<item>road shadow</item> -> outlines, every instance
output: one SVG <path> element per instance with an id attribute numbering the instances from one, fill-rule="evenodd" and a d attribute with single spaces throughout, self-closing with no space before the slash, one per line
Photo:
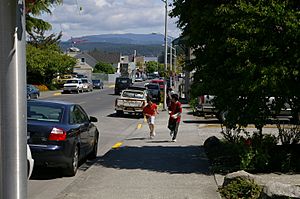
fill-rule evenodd
<path id="1" fill-rule="evenodd" d="M 112 113 L 106 116 L 107 117 L 120 118 L 135 119 L 140 119 L 144 117 L 141 115 L 127 114 L 117 115 L 116 113 Z"/>
<path id="2" fill-rule="evenodd" d="M 104 167 L 110 168 L 123 169 L 136 169 L 147 170 L 157 172 L 169 173 L 174 174 L 196 173 L 210 175 L 209 170 L 209 164 L 203 147 L 197 146 L 184 146 L 186 147 L 172 146 L 167 147 L 159 146 L 151 146 L 135 147 L 132 146 L 128 147 L 122 147 L 115 150 L 112 150 L 105 154 L 99 161 L 95 163 L 95 166 L 100 165 Z"/>
<path id="3" fill-rule="evenodd" d="M 184 120 L 181 122 L 189 124 L 191 123 L 202 124 L 219 124 L 221 123 L 217 120 L 209 120 L 203 119 L 201 120 Z"/>
<path id="4" fill-rule="evenodd" d="M 136 141 L 149 139 L 145 137 L 137 137 L 135 138 L 128 138 L 124 140 Z"/>

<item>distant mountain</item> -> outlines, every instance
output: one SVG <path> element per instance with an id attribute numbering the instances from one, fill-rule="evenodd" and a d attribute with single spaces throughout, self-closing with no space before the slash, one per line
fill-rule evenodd
<path id="1" fill-rule="evenodd" d="M 74 38 L 73 37 L 73 41 L 78 41 L 91 42 L 102 42 L 106 43 L 123 44 L 133 44 L 144 45 L 163 44 L 164 42 L 164 35 L 160 34 L 153 33 L 151 34 L 137 34 L 129 33 L 127 34 L 111 34 L 95 35 L 85 36 Z M 71 42 L 71 40 L 68 41 Z"/>
<path id="2" fill-rule="evenodd" d="M 72 42 L 75 42 L 74 46 L 78 48 L 82 51 L 91 51 L 95 49 L 108 52 L 116 52 L 125 55 L 132 55 L 136 49 L 138 55 L 147 56 L 158 56 L 162 54 L 164 50 L 163 44 L 164 42 L 164 35 L 158 34 L 152 34 L 113 34 L 95 35 L 79 37 L 74 38 L 65 42 L 61 42 L 60 45 L 63 51 L 65 51 L 72 46 Z"/>

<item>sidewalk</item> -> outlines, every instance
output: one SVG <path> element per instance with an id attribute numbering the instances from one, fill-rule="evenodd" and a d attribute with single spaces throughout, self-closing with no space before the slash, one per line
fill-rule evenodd
<path id="1" fill-rule="evenodd" d="M 149 139 L 149 132 L 147 124 L 140 120 L 143 125 L 138 125 L 137 129 L 128 137 L 114 149 L 110 150 L 107 154 L 99 158 L 93 166 L 56 197 L 56 199 L 75 199 L 79 198 L 100 199 L 116 199 L 118 198 L 131 199 L 220 199 L 214 175 L 210 174 L 208 168 L 208 163 L 203 146 L 203 140 L 199 132 L 198 124 L 191 122 L 181 122 L 176 143 L 170 142 L 171 138 L 167 127 L 168 113 L 160 111 L 160 113 L 156 119 L 156 135 L 154 139 Z M 195 120 L 193 116 L 188 114 L 187 106 L 183 105 L 182 121 L 188 120 L 193 121 Z"/>

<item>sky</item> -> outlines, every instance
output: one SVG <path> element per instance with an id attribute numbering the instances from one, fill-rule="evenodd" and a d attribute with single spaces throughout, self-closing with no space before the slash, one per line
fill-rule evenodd
<path id="1" fill-rule="evenodd" d="M 40 18 L 52 24 L 52 29 L 49 33 L 59 33 L 61 30 L 63 34 L 62 41 L 68 40 L 72 37 L 77 37 L 89 35 L 110 34 L 116 34 L 131 33 L 142 34 L 159 33 L 164 34 L 165 28 L 165 3 L 161 0 L 63 0 L 63 4 L 51 8 L 53 15 L 43 14 Z M 177 19 L 168 17 L 168 35 L 175 38 L 179 36 L 181 31 L 177 28 L 176 23 Z M 172 10 L 172 7 L 168 6 L 168 10 Z M 171 0 L 168 1 L 170 4 Z"/>

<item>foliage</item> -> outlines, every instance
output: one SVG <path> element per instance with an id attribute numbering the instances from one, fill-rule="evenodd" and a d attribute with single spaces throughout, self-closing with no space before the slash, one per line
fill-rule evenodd
<path id="1" fill-rule="evenodd" d="M 294 144 L 300 144 L 300 129 L 299 125 L 294 126 L 288 129 L 286 129 L 280 126 L 280 124 L 278 124 L 277 127 L 279 130 L 279 138 L 281 142 L 283 145 Z"/>
<path id="2" fill-rule="evenodd" d="M 219 191 L 222 197 L 228 199 L 241 199 L 239 198 L 248 199 L 256 199 L 260 198 L 260 195 L 262 191 L 262 187 L 257 184 L 252 180 L 245 179 L 239 178 L 235 178 L 237 179 L 232 180 L 229 184 L 221 188 L 219 188 Z"/>
<path id="3" fill-rule="evenodd" d="M 52 28 L 51 24 L 41 19 L 37 18 L 36 17 L 36 16 L 40 16 L 41 14 L 46 13 L 51 14 L 51 7 L 53 7 L 53 5 L 58 5 L 62 3 L 62 0 L 45 0 L 41 1 L 26 1 L 26 32 L 30 35 L 31 39 L 36 37 L 36 35 L 40 35 L 40 33 L 44 33 L 46 31 L 51 29 Z"/>
<path id="4" fill-rule="evenodd" d="M 246 126 L 252 122 L 260 131 L 266 123 L 267 119 L 274 112 L 278 112 L 287 101 L 292 107 L 294 114 L 298 113 L 300 109 L 300 76 L 299 57 L 300 25 L 299 21 L 300 15 L 299 8 L 300 4 L 299 0 L 255 0 L 251 1 L 245 0 L 215 1 L 205 0 L 201 1 L 195 0 L 175 0 L 171 16 L 178 17 L 178 25 L 183 31 L 183 37 L 187 39 L 186 44 L 194 49 L 195 58 L 190 64 L 196 71 L 193 92 L 197 97 L 203 93 L 217 95 L 213 103 L 218 110 L 228 111 L 226 126 L 233 129 L 237 126 Z M 275 103 L 271 108 L 266 104 L 270 95 L 275 97 Z"/>
<path id="5" fill-rule="evenodd" d="M 99 62 L 95 65 L 94 70 L 93 72 L 96 73 L 114 74 L 115 73 L 115 69 L 111 64 L 102 62 Z"/>
<path id="6" fill-rule="evenodd" d="M 276 136 L 267 134 L 263 135 L 259 132 L 255 132 L 251 134 L 241 129 L 237 132 L 227 132 L 227 135 L 223 141 L 222 141 L 220 146 L 207 152 L 207 154 L 212 164 L 212 169 L 216 172 L 230 172 L 238 170 L 244 170 L 248 171 L 257 172 L 272 171 L 274 168 L 272 164 L 274 157 L 278 155 L 273 153 L 278 142 L 278 138 Z"/>
<path id="7" fill-rule="evenodd" d="M 163 64 L 159 63 L 155 61 L 148 61 L 150 62 L 146 62 L 146 71 L 147 73 L 160 72 L 164 71 L 164 67 Z"/>
<path id="8" fill-rule="evenodd" d="M 193 111 L 197 110 L 196 109 L 197 104 L 198 106 L 198 102 L 197 98 L 194 98 L 190 99 L 190 100 L 189 104 Z"/>
<path id="9" fill-rule="evenodd" d="M 43 84 L 38 84 L 40 85 L 33 85 L 39 89 L 39 91 L 48 91 L 49 90 L 47 86 Z"/>
<path id="10" fill-rule="evenodd" d="M 69 73 L 73 71 L 73 67 L 76 63 L 75 59 L 56 50 L 57 48 L 56 44 L 48 45 L 42 48 L 38 48 L 30 44 L 27 45 L 26 53 L 27 75 L 27 82 L 29 83 L 50 85 L 53 78 L 59 73 L 63 74 L 65 73 Z"/>

